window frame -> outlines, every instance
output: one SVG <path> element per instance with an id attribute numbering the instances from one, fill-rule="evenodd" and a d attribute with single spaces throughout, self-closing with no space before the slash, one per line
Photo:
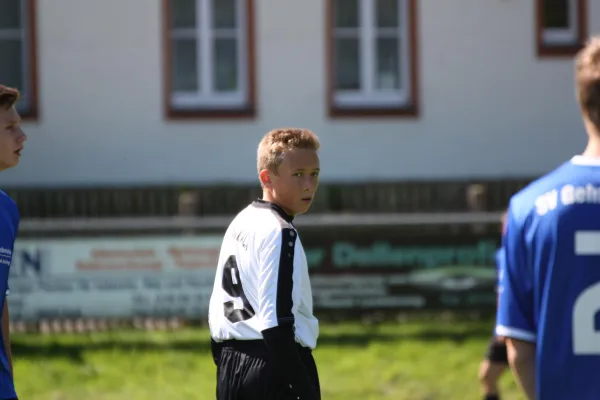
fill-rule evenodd
<path id="1" fill-rule="evenodd" d="M 549 57 L 572 56 L 583 47 L 587 38 L 588 30 L 587 0 L 567 0 L 571 9 L 571 16 L 570 23 L 574 25 L 567 29 L 561 29 L 545 28 L 543 19 L 544 11 L 544 0 L 536 0 L 536 27 L 537 53 L 539 57 Z"/>
<path id="2" fill-rule="evenodd" d="M 334 88 L 336 75 L 334 54 L 335 44 L 335 29 L 334 0 L 326 0 L 326 31 L 327 91 L 326 96 L 328 107 L 328 113 L 330 117 L 394 116 L 416 117 L 419 113 L 418 80 L 417 21 L 418 12 L 416 0 L 399 0 L 405 2 L 404 10 L 400 37 L 401 51 L 401 71 L 409 70 L 404 82 L 406 88 L 399 93 L 381 94 L 371 97 L 367 94 L 361 93 L 337 93 Z M 360 49 L 361 60 L 365 60 L 365 54 L 375 54 L 374 37 L 377 28 L 361 25 L 359 29 L 361 38 L 367 37 L 371 40 L 363 40 Z M 367 88 L 371 89 L 375 81 L 374 74 L 376 63 L 375 57 L 363 63 L 366 67 L 361 69 L 361 83 L 368 75 Z M 373 0 L 359 0 L 359 6 L 369 11 L 365 18 L 373 19 Z"/>
<path id="3" fill-rule="evenodd" d="M 24 87 L 20 88 L 22 100 L 17 103 L 16 107 L 19 114 L 23 120 L 36 120 L 39 116 L 38 91 L 38 84 L 37 35 L 37 0 L 19 0 L 21 7 L 22 26 L 20 35 L 23 51 L 22 55 L 23 61 L 23 79 Z M 0 29 L 0 39 L 2 36 L 2 29 Z"/>
<path id="4" fill-rule="evenodd" d="M 256 112 L 255 89 L 254 20 L 254 0 L 242 0 L 243 6 L 239 18 L 243 23 L 241 27 L 242 33 L 239 37 L 238 56 L 238 62 L 242 63 L 242 72 L 239 77 L 239 83 L 242 88 L 241 93 L 225 94 L 213 97 L 189 94 L 177 94 L 173 91 L 171 77 L 173 57 L 172 47 L 170 0 L 163 0 L 163 86 L 164 112 L 167 119 L 193 118 L 223 118 L 232 117 L 249 118 L 254 117 Z M 212 80 L 213 57 L 210 57 L 210 69 L 200 67 L 200 74 L 198 78 L 201 83 Z M 212 32 L 207 35 L 195 36 L 200 39 L 200 47 L 204 50 L 206 42 L 212 39 Z M 207 15 L 201 11 L 206 11 L 209 0 L 196 0 L 198 5 L 205 4 L 204 8 L 196 7 L 199 15 Z M 207 26 L 201 25 L 201 30 L 209 31 Z"/>

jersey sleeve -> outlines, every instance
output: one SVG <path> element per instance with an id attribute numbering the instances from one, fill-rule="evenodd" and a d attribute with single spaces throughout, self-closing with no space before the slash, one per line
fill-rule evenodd
<path id="1" fill-rule="evenodd" d="M 271 233 L 262 246 L 259 252 L 259 262 L 257 287 L 258 297 L 258 310 L 257 315 L 263 330 L 279 326 L 293 326 L 295 321 L 292 310 L 293 304 L 293 283 L 294 251 L 296 243 L 296 234 L 294 230 L 289 228 L 280 228 Z"/>
<path id="2" fill-rule="evenodd" d="M 17 239 L 19 231 L 20 219 L 20 214 L 17 206 L 15 202 L 14 205 L 14 228 L 14 235 L 13 235 L 15 240 Z M 8 297 L 10 293 L 10 289 L 8 281 L 7 280 L 7 285 L 5 295 L 5 297 Z M 12 254 L 14 260 L 14 243 L 13 245 Z M 9 270 L 9 277 L 10 275 L 10 268 Z"/>
<path id="3" fill-rule="evenodd" d="M 515 219 L 513 212 L 509 211 L 506 232 L 503 237 L 504 257 L 504 262 L 501 266 L 499 282 L 499 299 L 496 328 L 496 335 L 531 342 L 536 342 L 536 327 L 534 315 L 533 271 L 527 261 L 523 223 Z"/>

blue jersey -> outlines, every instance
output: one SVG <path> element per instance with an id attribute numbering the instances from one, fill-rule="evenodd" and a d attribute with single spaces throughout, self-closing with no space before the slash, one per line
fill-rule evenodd
<path id="1" fill-rule="evenodd" d="M 4 192 L 0 191 L 0 319 L 2 316 L 2 311 L 9 291 L 8 284 L 9 271 L 12 259 L 15 239 L 17 234 L 19 221 L 19 213 L 16 205 Z M 0 399 L 13 399 L 17 397 L 15 391 L 13 380 L 4 343 L 4 338 L 0 329 Z"/>
<path id="2" fill-rule="evenodd" d="M 569 399 L 585 400 L 600 399 L 600 269 L 600 160 L 577 156 L 533 183 L 511 198 L 508 214 L 506 233 L 503 240 L 506 262 L 502 273 L 496 331 L 497 335 L 536 343 L 536 388 L 538 400 Z"/>

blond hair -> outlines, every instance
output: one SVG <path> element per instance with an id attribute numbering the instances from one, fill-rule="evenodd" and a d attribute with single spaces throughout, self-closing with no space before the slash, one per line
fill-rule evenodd
<path id="1" fill-rule="evenodd" d="M 17 89 L 8 87 L 0 84 L 0 109 L 7 110 L 14 106 L 17 101 L 18 101 L 20 97 L 20 93 Z"/>
<path id="2" fill-rule="evenodd" d="M 575 73 L 577 93 L 577 100 L 582 111 L 597 130 L 600 130 L 600 36 L 591 37 L 583 49 L 577 54 L 575 64 Z"/>
<path id="3" fill-rule="evenodd" d="M 318 138 L 315 133 L 307 129 L 299 128 L 281 128 L 272 130 L 265 135 L 259 143 L 257 155 L 257 168 L 259 173 L 266 169 L 275 173 L 278 167 L 282 163 L 284 152 L 295 148 L 305 149 L 309 149 L 317 151 L 320 149 L 320 143 Z"/>

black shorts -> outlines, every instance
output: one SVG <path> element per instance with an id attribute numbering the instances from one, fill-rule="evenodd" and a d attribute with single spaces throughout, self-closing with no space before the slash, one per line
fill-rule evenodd
<path id="1" fill-rule="evenodd" d="M 490 340 L 486 354 L 486 359 L 493 363 L 503 364 L 508 365 L 507 348 L 505 342 L 500 342 L 493 336 L 491 340 Z"/>
<path id="2" fill-rule="evenodd" d="M 288 382 L 283 381 L 266 358 L 264 342 L 258 341 L 231 341 L 222 345 L 216 360 L 217 366 L 217 400 L 296 400 L 297 396 L 291 390 Z M 311 350 L 298 345 L 299 356 L 302 361 L 310 379 L 319 394 L 320 387 L 317 369 Z"/>

